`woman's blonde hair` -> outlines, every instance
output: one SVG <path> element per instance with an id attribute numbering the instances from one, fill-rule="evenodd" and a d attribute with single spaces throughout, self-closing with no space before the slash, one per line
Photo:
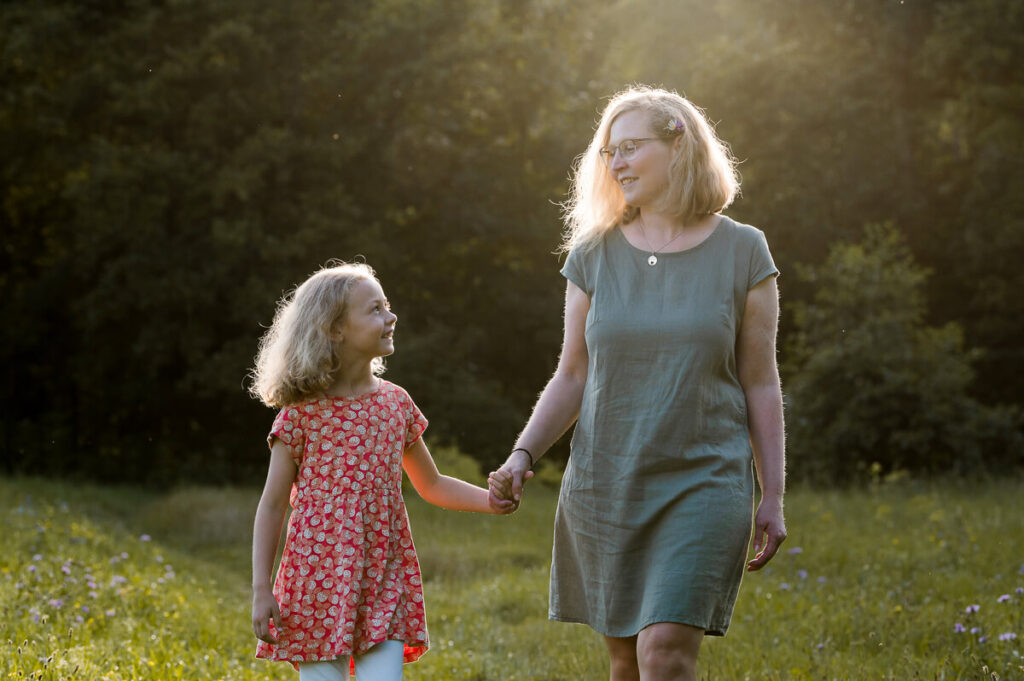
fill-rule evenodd
<path id="1" fill-rule="evenodd" d="M 611 229 L 621 223 L 628 223 L 636 217 L 638 208 L 627 205 L 620 187 L 602 160 L 600 150 L 608 144 L 611 126 L 621 114 L 639 109 L 647 114 L 652 134 L 667 141 L 682 138 L 680 149 L 671 162 L 669 185 L 661 205 L 655 207 L 687 223 L 697 218 L 719 212 L 731 203 L 739 191 L 739 176 L 727 145 L 719 139 L 703 111 L 677 93 L 645 86 L 632 86 L 614 95 L 604 110 L 595 133 L 586 151 L 576 160 L 569 199 L 562 205 L 565 230 L 561 251 L 592 247 Z"/>
<path id="2" fill-rule="evenodd" d="M 334 261 L 327 264 L 279 302 L 272 324 L 260 341 L 255 367 L 251 373 L 250 392 L 268 406 L 279 408 L 296 403 L 328 388 L 339 368 L 336 342 L 331 339 L 332 331 L 345 314 L 350 290 L 357 281 L 368 279 L 377 281 L 374 271 L 369 265 L 359 263 L 349 264 Z M 384 369 L 383 359 L 377 357 L 373 364 L 374 375 L 380 375 Z"/>

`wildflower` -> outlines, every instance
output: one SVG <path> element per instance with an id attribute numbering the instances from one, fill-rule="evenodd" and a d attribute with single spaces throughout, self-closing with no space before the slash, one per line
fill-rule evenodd
<path id="1" fill-rule="evenodd" d="M 48 604 L 52 607 L 56 608 L 60 608 L 64 605 L 63 600 L 59 599 L 50 599 Z"/>
<path id="2" fill-rule="evenodd" d="M 105 612 L 106 617 L 111 617 L 115 616 L 116 612 L 115 609 L 110 609 Z"/>
<path id="3" fill-rule="evenodd" d="M 1024 595 L 1024 587 L 1017 587 L 1015 591 L 1016 595 Z"/>
<path id="4" fill-rule="evenodd" d="M 823 584 L 827 582 L 827 578 L 824 576 L 819 576 L 817 580 L 818 582 Z"/>
<path id="5" fill-rule="evenodd" d="M 976 634 L 981 633 L 982 629 L 979 627 L 973 627 L 969 630 L 971 634 Z"/>
<path id="6" fill-rule="evenodd" d="M 119 556 L 123 559 L 127 559 L 129 558 L 129 554 L 126 552 L 122 552 Z"/>
<path id="7" fill-rule="evenodd" d="M 1017 634 L 1013 632 L 1009 632 L 998 635 L 999 641 L 1009 641 L 1017 639 Z"/>
<path id="8" fill-rule="evenodd" d="M 28 569 L 29 572 L 32 573 L 36 572 L 37 569 L 35 565 L 30 565 Z"/>
<path id="9" fill-rule="evenodd" d="M 779 588 L 783 590 L 788 590 L 791 588 L 789 584 L 785 582 L 781 583 Z"/>
<path id="10" fill-rule="evenodd" d="M 115 585 L 124 583 L 128 580 L 124 577 L 119 575 L 114 575 L 111 580 L 111 585 Z"/>
<path id="11" fill-rule="evenodd" d="M 1003 603 L 1008 601 L 1012 598 L 1009 594 L 1005 594 L 1000 596 L 997 600 L 998 603 Z"/>
<path id="12" fill-rule="evenodd" d="M 963 633 L 967 631 L 966 627 L 962 624 L 960 622 L 956 622 L 954 628 L 954 632 L 957 633 Z"/>
<path id="13" fill-rule="evenodd" d="M 40 554 L 35 554 L 32 559 L 34 561 L 38 561 L 42 560 L 43 556 Z"/>
<path id="14" fill-rule="evenodd" d="M 978 639 L 978 643 L 983 643 L 987 642 L 988 638 L 987 636 L 980 636 Z"/>
<path id="15" fill-rule="evenodd" d="M 808 574 L 806 570 L 801 570 L 796 571 L 798 575 L 801 580 L 805 580 L 807 578 Z"/>
<path id="16" fill-rule="evenodd" d="M 140 537 L 140 541 L 144 542 L 148 542 L 152 540 L 151 539 L 150 535 L 146 534 L 142 534 Z"/>
<path id="17" fill-rule="evenodd" d="M 980 605 L 976 604 L 972 604 L 974 605 L 969 605 L 965 610 L 965 612 L 969 614 L 978 612 L 980 609 Z"/>
<path id="18" fill-rule="evenodd" d="M 799 547 L 794 547 L 788 550 L 788 554 L 791 555 L 798 555 L 802 553 L 803 551 L 802 547 L 797 546 Z"/>

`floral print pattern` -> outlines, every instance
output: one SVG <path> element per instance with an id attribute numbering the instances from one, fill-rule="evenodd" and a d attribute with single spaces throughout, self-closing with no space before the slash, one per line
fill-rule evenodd
<path id="1" fill-rule="evenodd" d="M 293 662 L 322 661 L 366 653 L 374 644 L 388 639 L 405 641 L 405 662 L 417 660 L 429 647 L 420 569 L 401 492 L 403 452 L 426 430 L 427 422 L 405 389 L 384 380 L 375 392 L 352 398 L 322 396 L 280 410 L 267 441 L 279 439 L 287 446 L 298 469 L 290 497 L 292 510 L 285 546 L 273 590 L 281 609 L 282 629 L 271 628 L 279 644 L 258 643 L 257 657 Z"/>

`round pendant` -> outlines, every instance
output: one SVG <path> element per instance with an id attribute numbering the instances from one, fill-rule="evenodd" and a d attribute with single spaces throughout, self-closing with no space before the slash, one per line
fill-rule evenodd
<path id="1" fill-rule="evenodd" d="M 657 264 L 658 260 L 656 256 L 654 254 L 650 255 L 647 261 L 649 265 L 653 267 Z"/>

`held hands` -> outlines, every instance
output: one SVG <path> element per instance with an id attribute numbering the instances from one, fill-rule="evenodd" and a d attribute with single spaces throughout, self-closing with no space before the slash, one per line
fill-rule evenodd
<path id="1" fill-rule="evenodd" d="M 498 470 L 490 474 L 488 478 L 489 498 L 492 507 L 497 503 L 512 504 L 511 512 L 517 509 L 521 501 L 524 483 L 535 474 L 530 470 L 529 455 L 521 449 L 513 452 L 503 466 Z"/>
<path id="2" fill-rule="evenodd" d="M 753 548 L 756 556 L 747 563 L 747 571 L 756 571 L 761 569 L 772 559 L 787 536 L 785 525 L 781 500 L 767 500 L 763 498 L 757 507 L 754 524 Z"/>
<path id="3" fill-rule="evenodd" d="M 271 590 L 267 588 L 262 589 L 254 589 L 252 612 L 252 621 L 254 634 L 260 640 L 272 644 L 277 644 L 278 640 L 272 636 L 269 626 L 271 618 L 278 632 L 282 629 L 280 609 L 279 605 Z"/>

